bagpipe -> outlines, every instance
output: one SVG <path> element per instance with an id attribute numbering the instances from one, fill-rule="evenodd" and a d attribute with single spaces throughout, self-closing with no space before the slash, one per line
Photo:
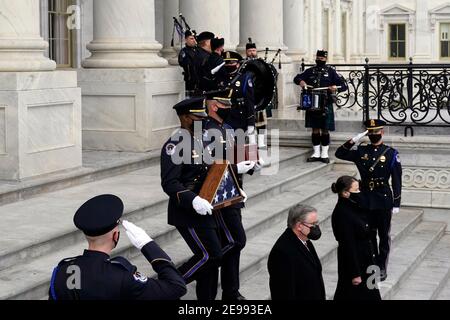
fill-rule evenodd
<path id="1" fill-rule="evenodd" d="M 191 31 L 195 38 L 197 36 L 196 31 L 192 29 L 191 28 L 189 24 L 187 22 L 184 16 L 180 12 L 178 19 L 177 17 L 173 17 L 173 22 L 174 22 L 172 34 L 171 45 L 173 48 L 174 46 L 175 33 L 177 33 L 178 34 L 180 46 L 182 46 L 184 36 L 186 31 Z"/>

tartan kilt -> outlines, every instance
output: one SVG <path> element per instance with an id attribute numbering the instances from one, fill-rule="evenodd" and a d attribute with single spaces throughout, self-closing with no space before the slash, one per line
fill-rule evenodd
<path id="1" fill-rule="evenodd" d="M 322 129 L 330 131 L 335 131 L 335 121 L 334 116 L 333 103 L 329 103 L 323 112 L 311 111 L 306 111 L 305 120 L 305 127 L 308 128 L 318 129 Z"/>

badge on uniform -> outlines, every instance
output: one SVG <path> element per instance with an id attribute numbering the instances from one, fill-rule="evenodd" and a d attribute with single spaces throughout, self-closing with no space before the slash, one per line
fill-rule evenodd
<path id="1" fill-rule="evenodd" d="M 135 272 L 133 275 L 133 276 L 135 280 L 140 282 L 142 283 L 146 283 L 148 280 L 147 276 L 141 275 L 140 272 Z"/>
<path id="2" fill-rule="evenodd" d="M 196 151 L 197 150 L 192 150 L 192 158 L 198 158 L 199 156 Z"/>
<path id="3" fill-rule="evenodd" d="M 381 156 L 380 158 L 380 162 L 384 163 L 385 161 L 386 163 L 386 157 L 385 156 Z"/>
<path id="4" fill-rule="evenodd" d="M 172 156 L 175 152 L 176 145 L 172 143 L 170 143 L 166 145 L 166 154 L 170 156 Z"/>
<path id="5" fill-rule="evenodd" d="M 249 79 L 248 81 L 248 85 L 251 89 L 253 87 L 253 83 L 251 79 Z"/>
<path id="6" fill-rule="evenodd" d="M 399 154 L 397 153 L 396 157 L 396 161 L 399 163 L 401 163 Z"/>
<path id="7" fill-rule="evenodd" d="M 369 158 L 368 159 L 368 154 L 364 154 L 364 156 L 360 158 L 363 160 L 367 161 Z"/>
<path id="8" fill-rule="evenodd" d="M 240 87 L 241 86 L 241 82 L 240 81 L 236 81 L 235 85 L 236 87 Z"/>

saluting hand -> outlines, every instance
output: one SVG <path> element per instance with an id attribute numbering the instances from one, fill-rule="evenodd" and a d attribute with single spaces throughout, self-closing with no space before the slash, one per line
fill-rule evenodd
<path id="1" fill-rule="evenodd" d="M 139 227 L 128 221 L 124 220 L 122 224 L 126 231 L 126 233 L 130 241 L 134 246 L 140 250 L 148 243 L 152 241 L 153 241 L 143 229 Z"/>

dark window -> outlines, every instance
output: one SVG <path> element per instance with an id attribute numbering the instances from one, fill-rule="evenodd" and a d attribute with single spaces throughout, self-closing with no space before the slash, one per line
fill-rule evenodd
<path id="1" fill-rule="evenodd" d="M 75 2 L 71 0 L 48 0 L 49 16 L 49 58 L 55 61 L 58 67 L 72 67 L 72 57 L 73 53 L 72 42 L 72 31 L 66 26 L 71 13 L 66 10 Z"/>
<path id="2" fill-rule="evenodd" d="M 406 58 L 406 24 L 390 24 L 389 27 L 389 46 L 390 50 L 389 55 L 390 58 Z"/>

